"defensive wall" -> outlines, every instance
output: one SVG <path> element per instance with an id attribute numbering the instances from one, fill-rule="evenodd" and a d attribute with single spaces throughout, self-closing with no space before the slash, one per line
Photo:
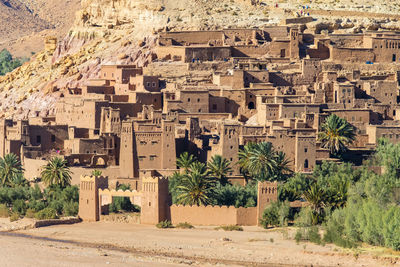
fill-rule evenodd
<path id="1" fill-rule="evenodd" d="M 198 225 L 251 225 L 257 225 L 257 207 L 243 208 L 236 208 L 232 206 L 187 206 L 173 205 L 170 207 L 171 215 L 171 221 L 173 224 L 184 223 L 186 222 L 191 224 Z"/>
<path id="2" fill-rule="evenodd" d="M 80 183 L 79 216 L 83 221 L 100 221 L 100 215 L 108 214 L 108 207 L 112 202 L 112 197 L 126 197 L 130 198 L 131 202 L 141 207 L 140 222 L 143 224 L 156 224 L 162 221 L 169 220 L 174 224 L 187 222 L 196 225 L 257 225 L 263 213 L 265 207 L 278 200 L 277 191 L 277 182 L 264 182 L 258 184 L 258 203 L 257 207 L 243 208 L 244 207 L 236 208 L 232 206 L 189 206 L 171 205 L 171 200 L 168 189 L 168 179 L 156 177 L 142 178 L 141 187 L 140 191 L 134 190 L 108 190 L 108 177 L 81 176 Z"/>

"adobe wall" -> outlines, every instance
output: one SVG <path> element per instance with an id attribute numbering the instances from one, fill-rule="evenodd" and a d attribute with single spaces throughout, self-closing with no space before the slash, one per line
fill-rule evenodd
<path id="1" fill-rule="evenodd" d="M 211 40 L 222 40 L 223 36 L 223 32 L 221 31 L 184 31 L 182 32 L 172 32 L 160 33 L 160 43 L 162 43 L 164 38 L 165 39 L 172 39 L 177 43 L 190 45 L 188 44 L 206 44 Z"/>
<path id="2" fill-rule="evenodd" d="M 178 120 L 181 121 L 186 121 L 186 119 L 194 117 L 199 118 L 199 120 L 212 120 L 229 119 L 231 118 L 231 114 L 227 113 L 179 113 L 178 116 Z"/>
<path id="3" fill-rule="evenodd" d="M 48 162 L 49 161 L 38 159 L 33 159 L 27 158 L 25 157 L 23 161 L 23 165 L 24 171 L 25 169 L 24 175 L 27 180 L 32 180 L 38 177 L 41 177 L 41 173 L 43 166 L 45 166 Z M 76 182 L 76 184 L 79 184 L 79 176 Z"/>
<path id="4" fill-rule="evenodd" d="M 170 207 L 171 213 L 171 222 L 174 224 L 183 223 L 185 222 L 196 225 L 257 225 L 256 214 L 256 208 L 236 208 L 232 206 L 229 207 L 225 206 L 181 206 L 173 205 Z"/>
<path id="5" fill-rule="evenodd" d="M 282 24 L 286 25 L 289 24 L 305 24 L 313 21 L 313 18 L 311 17 L 300 17 L 296 18 L 287 18 L 282 20 Z"/>
<path id="6" fill-rule="evenodd" d="M 247 46 L 234 46 L 232 49 L 232 57 L 257 57 L 257 58 L 266 54 L 270 51 L 270 46 L 254 46 L 251 45 Z"/>
<path id="7" fill-rule="evenodd" d="M 193 58 L 195 60 L 199 59 L 201 61 L 220 61 L 229 59 L 232 55 L 231 47 L 186 47 L 185 51 L 185 55 L 184 62 L 192 62 Z"/>
<path id="8" fill-rule="evenodd" d="M 169 46 L 165 47 L 161 46 L 159 46 L 155 48 L 155 51 L 157 55 L 157 58 L 161 60 L 171 60 L 184 62 L 185 60 L 185 56 L 186 50 L 185 52 L 185 47 L 173 47 Z"/>
<path id="9" fill-rule="evenodd" d="M 330 50 L 330 61 L 341 62 L 345 61 L 350 62 L 357 62 L 364 63 L 368 61 L 374 62 L 375 60 L 375 54 L 374 54 L 372 49 L 356 48 L 343 48 L 331 47 Z"/>

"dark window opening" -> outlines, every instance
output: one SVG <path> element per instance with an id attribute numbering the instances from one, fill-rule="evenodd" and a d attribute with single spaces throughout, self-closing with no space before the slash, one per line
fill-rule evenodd
<path id="1" fill-rule="evenodd" d="M 248 105 L 248 109 L 255 109 L 255 105 L 254 102 L 249 102 Z"/>
<path id="2" fill-rule="evenodd" d="M 309 164 L 307 158 L 304 162 L 304 169 L 308 169 L 309 168 Z"/>
<path id="3" fill-rule="evenodd" d="M 41 136 L 37 136 L 36 138 L 36 142 L 39 144 L 41 144 Z"/>
<path id="4" fill-rule="evenodd" d="M 54 142 L 56 141 L 56 139 L 55 135 L 52 135 L 51 137 L 51 141 Z"/>

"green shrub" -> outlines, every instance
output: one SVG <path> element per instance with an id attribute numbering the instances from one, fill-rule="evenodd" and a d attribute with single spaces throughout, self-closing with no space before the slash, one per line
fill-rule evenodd
<path id="1" fill-rule="evenodd" d="M 22 214 L 20 215 L 25 215 L 27 207 L 27 205 L 24 200 L 20 199 L 18 199 L 13 202 L 12 211 L 15 213 Z"/>
<path id="2" fill-rule="evenodd" d="M 301 227 L 297 229 L 295 236 L 296 243 L 298 243 L 301 241 L 309 241 L 317 244 L 321 244 L 321 235 L 319 234 L 319 230 L 317 226 L 313 226 L 309 227 Z"/>
<path id="3" fill-rule="evenodd" d="M 44 209 L 45 207 L 46 209 L 46 203 L 45 205 L 44 201 L 36 200 L 31 200 L 28 204 L 28 209 L 35 210 L 33 211 L 37 212 Z"/>
<path id="4" fill-rule="evenodd" d="M 295 236 L 295 240 L 297 244 L 301 241 L 304 240 L 303 237 L 304 234 L 303 231 L 304 233 L 303 229 L 299 228 L 300 229 L 297 229 Z"/>
<path id="5" fill-rule="evenodd" d="M 76 216 L 78 214 L 79 208 L 79 204 L 76 202 L 71 202 L 73 201 L 65 203 L 64 202 L 63 209 L 63 214 L 66 216 Z"/>
<path id="6" fill-rule="evenodd" d="M 16 212 L 13 212 L 10 217 L 10 222 L 12 222 L 16 221 L 20 219 L 20 214 Z"/>
<path id="7" fill-rule="evenodd" d="M 10 53 L 6 49 L 2 49 L 4 50 L 0 51 L 0 76 L 12 71 L 13 70 L 18 67 L 22 65 L 23 63 L 27 61 L 27 59 L 14 59 Z"/>
<path id="8" fill-rule="evenodd" d="M 48 206 L 49 207 L 53 209 L 58 213 L 56 214 L 62 214 L 63 210 L 64 202 L 63 202 L 60 200 L 54 200 L 50 202 Z"/>
<path id="9" fill-rule="evenodd" d="M 54 219 L 58 219 L 57 211 L 55 209 L 48 207 L 40 211 L 35 214 L 35 218 L 39 220 Z"/>
<path id="10" fill-rule="evenodd" d="M 79 202 L 79 188 L 76 186 L 67 186 L 66 188 L 62 190 L 61 196 L 61 200 L 64 202 L 71 202 L 71 201 L 75 202 Z"/>
<path id="11" fill-rule="evenodd" d="M 305 208 L 301 208 L 300 212 L 297 215 L 295 219 L 295 225 L 301 227 L 309 227 L 313 225 L 313 213 L 310 207 L 303 207 Z"/>
<path id="12" fill-rule="evenodd" d="M 25 215 L 25 217 L 30 218 L 34 218 L 35 216 L 36 211 L 32 209 L 27 209 Z"/>
<path id="13" fill-rule="evenodd" d="M 222 186 L 219 182 L 215 188 L 214 197 L 214 204 L 221 206 L 235 206 L 236 208 L 243 207 L 255 207 L 257 204 L 257 183 L 250 183 L 245 186 L 227 184 Z"/>
<path id="14" fill-rule="evenodd" d="M 221 230 L 221 229 L 225 231 L 243 231 L 243 227 L 236 225 L 224 225 L 222 226 L 216 227 L 215 230 Z"/>
<path id="15" fill-rule="evenodd" d="M 265 208 L 265 209 L 263 213 L 262 219 L 260 220 L 261 224 L 264 228 L 267 228 L 271 226 L 287 226 L 290 210 L 290 206 L 288 202 L 274 202 Z"/>
<path id="16" fill-rule="evenodd" d="M 110 205 L 109 210 L 110 212 L 114 212 L 115 213 L 123 211 L 132 212 L 140 212 L 140 207 L 131 203 L 130 199 L 126 197 L 113 197 L 112 202 Z"/>
<path id="17" fill-rule="evenodd" d="M 8 213 L 10 213 L 8 207 L 4 204 L 0 204 L 0 217 L 5 218 L 9 217 L 10 214 Z"/>
<path id="18" fill-rule="evenodd" d="M 194 227 L 194 226 L 186 222 L 182 223 L 180 223 L 176 225 L 176 228 L 187 229 L 193 229 Z"/>
<path id="19" fill-rule="evenodd" d="M 317 244 L 321 244 L 321 235 L 319 233 L 318 227 L 314 226 L 313 226 L 309 228 L 308 227 L 307 236 L 309 240 L 309 241 Z"/>
<path id="20" fill-rule="evenodd" d="M 156 224 L 156 227 L 159 228 L 163 229 L 168 228 L 173 228 L 173 227 L 172 223 L 168 220 L 166 220 L 161 222 L 160 222 Z"/>

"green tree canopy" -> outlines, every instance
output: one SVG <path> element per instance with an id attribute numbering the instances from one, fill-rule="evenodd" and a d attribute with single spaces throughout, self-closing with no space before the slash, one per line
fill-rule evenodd
<path id="1" fill-rule="evenodd" d="M 47 186 L 57 185 L 63 187 L 65 187 L 71 184 L 71 172 L 68 166 L 67 165 L 67 161 L 62 158 L 58 157 L 54 157 L 56 158 L 51 159 L 45 167 L 41 174 L 43 180 Z"/>
<path id="2" fill-rule="evenodd" d="M 4 156 L 4 158 L 0 158 L 0 179 L 1 185 L 5 186 L 6 185 L 11 185 L 14 180 L 18 179 L 18 176 L 22 175 L 23 171 L 23 169 L 21 163 L 18 158 L 15 154 L 11 153 Z"/>
<path id="3" fill-rule="evenodd" d="M 196 206 L 205 205 L 213 204 L 213 200 L 212 196 L 214 192 L 214 188 L 216 184 L 214 179 L 208 177 L 208 172 L 200 165 L 203 163 L 199 163 L 189 172 L 184 174 L 181 179 L 180 184 L 176 187 L 179 191 L 179 195 L 177 196 L 177 200 L 178 204 L 189 205 L 198 205 Z"/>
<path id="4" fill-rule="evenodd" d="M 207 167 L 209 171 L 211 176 L 215 177 L 222 185 L 226 185 L 228 182 L 227 176 L 232 170 L 230 166 L 230 162 L 226 159 L 219 155 L 216 155 L 211 158 L 211 160 L 207 163 Z"/>
<path id="5" fill-rule="evenodd" d="M 341 118 L 334 114 L 332 114 L 326 118 L 326 120 L 321 126 L 321 130 L 318 135 L 318 140 L 322 143 L 322 147 L 328 149 L 332 155 L 337 155 L 346 151 L 351 143 L 352 144 L 355 139 L 354 127 L 350 125 L 345 119 Z"/>
<path id="6" fill-rule="evenodd" d="M 263 142 L 255 144 L 247 144 L 239 153 L 239 164 L 241 168 L 242 173 L 248 173 L 249 176 L 259 181 L 263 181 L 282 180 L 286 180 L 287 178 L 286 174 L 290 172 L 289 165 L 290 163 L 285 154 L 286 153 L 275 151 L 272 144 L 269 142 Z"/>
<path id="7" fill-rule="evenodd" d="M 176 164 L 178 168 L 182 169 L 186 172 L 190 167 L 196 160 L 196 158 L 192 155 L 187 152 L 183 152 L 179 157 L 177 160 Z"/>

